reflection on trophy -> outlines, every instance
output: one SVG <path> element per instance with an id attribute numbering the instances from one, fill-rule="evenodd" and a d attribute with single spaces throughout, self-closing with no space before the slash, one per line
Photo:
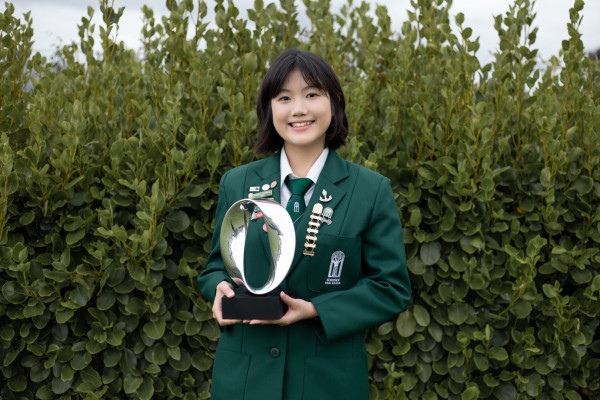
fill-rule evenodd
<path id="1" fill-rule="evenodd" d="M 273 200 L 259 199 L 242 199 L 233 204 L 226 213 L 221 227 L 220 238 L 221 253 L 227 272 L 237 285 L 234 298 L 223 297 L 222 302 L 223 319 L 279 319 L 286 312 L 286 307 L 280 299 L 278 287 L 288 274 L 294 255 L 296 238 L 294 226 L 291 218 L 285 208 Z M 247 277 L 252 275 L 253 265 L 244 265 L 244 256 L 246 248 L 246 241 L 250 220 L 263 217 L 270 254 L 270 267 L 267 280 L 259 287 L 249 284 Z"/>

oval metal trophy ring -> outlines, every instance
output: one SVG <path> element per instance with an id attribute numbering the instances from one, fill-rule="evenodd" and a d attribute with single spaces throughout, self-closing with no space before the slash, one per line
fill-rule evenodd
<path id="1" fill-rule="evenodd" d="M 221 226 L 220 239 L 221 255 L 228 273 L 237 286 L 234 299 L 223 297 L 222 302 L 223 319 L 279 319 L 285 312 L 285 305 L 280 301 L 278 288 L 289 272 L 293 260 L 296 242 L 295 229 L 291 218 L 285 208 L 273 200 L 259 199 L 242 199 L 233 204 L 226 213 Z M 264 224 L 271 254 L 269 275 L 264 285 L 257 288 L 247 283 L 246 275 L 252 271 L 251 266 L 245 268 L 244 261 L 244 256 L 246 248 L 246 239 L 250 222 L 262 217 Z"/>

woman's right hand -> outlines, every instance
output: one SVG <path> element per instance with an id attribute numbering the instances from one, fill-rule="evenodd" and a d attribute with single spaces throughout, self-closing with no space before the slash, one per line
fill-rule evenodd
<path id="1" fill-rule="evenodd" d="M 222 300 L 223 296 L 229 298 L 233 298 L 235 294 L 232 287 L 230 283 L 226 281 L 222 281 L 217 285 L 216 290 L 215 297 L 212 309 L 213 313 L 213 317 L 216 319 L 220 326 L 233 325 L 242 322 L 241 320 L 227 319 L 223 319 L 222 312 Z"/>

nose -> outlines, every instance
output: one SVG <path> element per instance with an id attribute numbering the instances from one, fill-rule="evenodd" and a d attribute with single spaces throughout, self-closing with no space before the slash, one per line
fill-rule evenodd
<path id="1" fill-rule="evenodd" d="M 305 103 L 303 98 L 298 98 L 300 99 L 295 99 L 293 102 L 292 111 L 292 115 L 294 116 L 298 116 L 305 115 L 307 112 Z"/>

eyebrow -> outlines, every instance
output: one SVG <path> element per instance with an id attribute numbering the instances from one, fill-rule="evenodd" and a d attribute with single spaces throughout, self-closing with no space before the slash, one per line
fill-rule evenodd
<path id="1" fill-rule="evenodd" d="M 320 91 L 325 91 L 321 89 L 313 85 L 307 85 L 301 90 L 304 91 L 314 89 Z M 291 90 L 284 87 L 282 87 L 277 93 L 287 92 L 291 92 Z"/>

